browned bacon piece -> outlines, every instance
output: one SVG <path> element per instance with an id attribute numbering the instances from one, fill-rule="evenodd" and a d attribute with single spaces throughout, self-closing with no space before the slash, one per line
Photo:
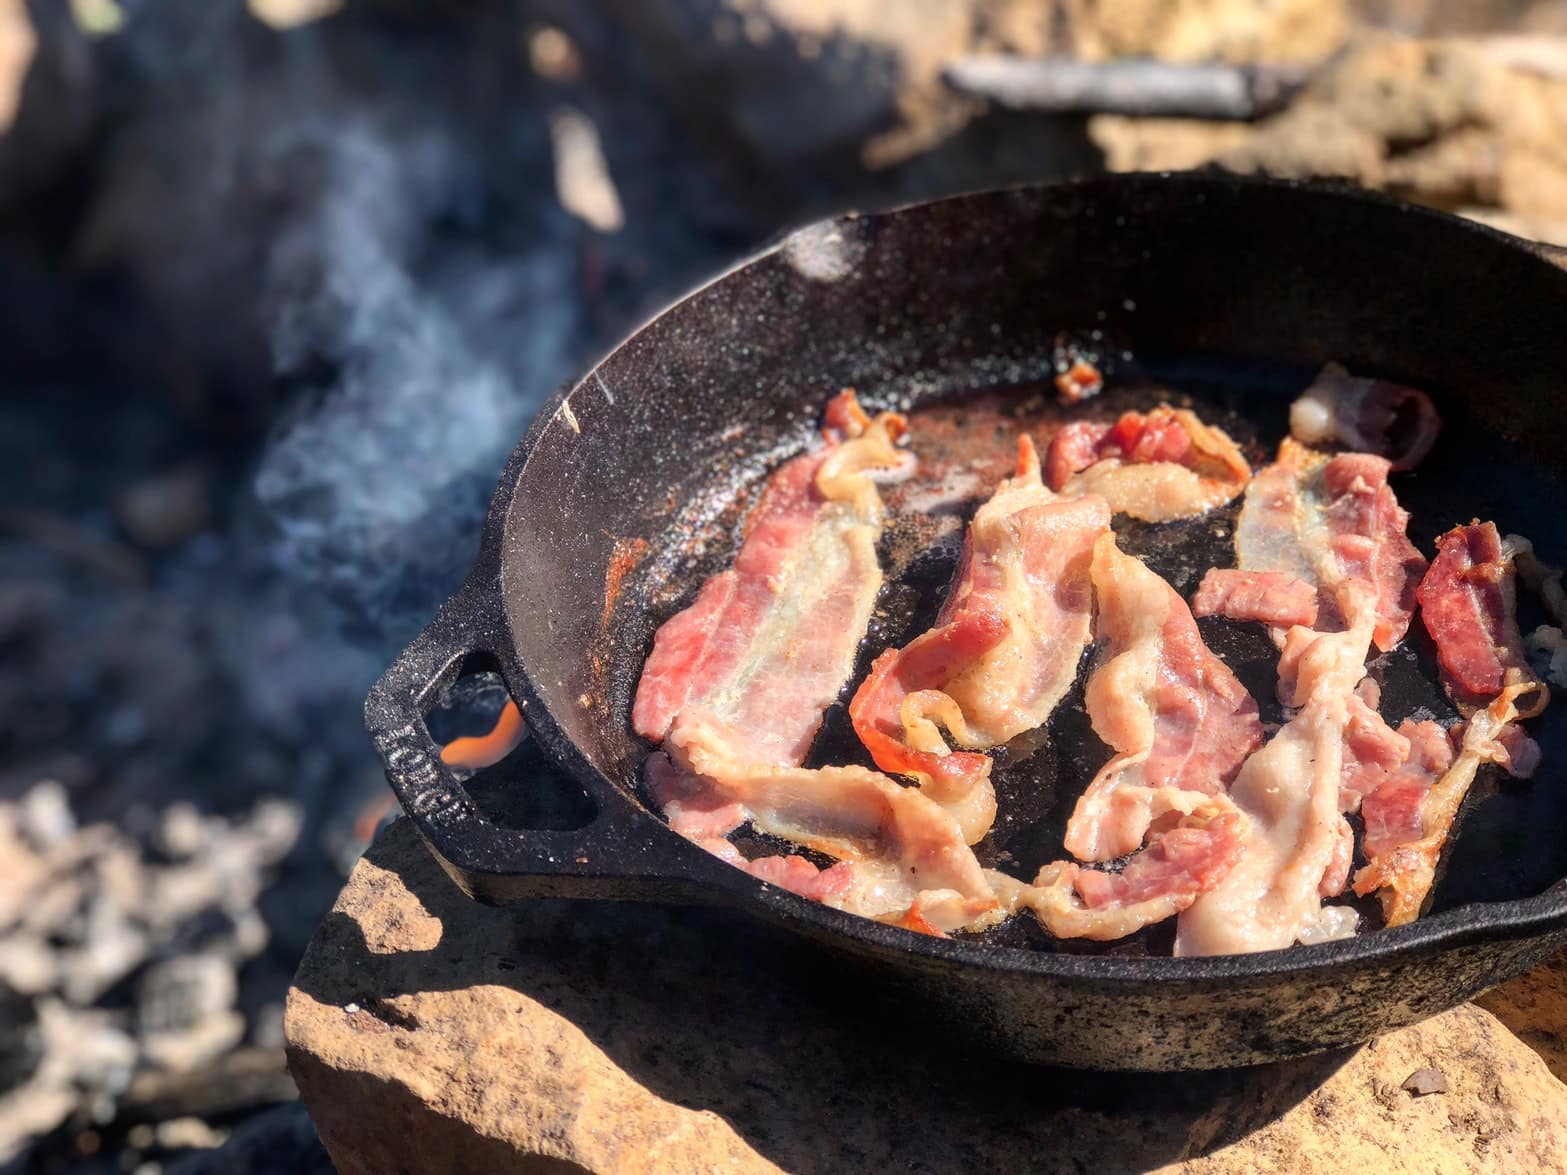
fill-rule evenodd
<path id="1" fill-rule="evenodd" d="M 1318 612 L 1317 589 L 1310 583 L 1279 572 L 1212 568 L 1206 574 L 1192 600 L 1192 613 L 1197 616 L 1221 615 L 1235 621 L 1259 621 L 1272 627 L 1285 628 L 1295 625 L 1313 626 Z"/>
<path id="2" fill-rule="evenodd" d="M 1513 723 L 1538 714 L 1549 701 L 1549 691 L 1528 666 L 1515 617 L 1514 551 L 1502 541 L 1493 523 L 1476 521 L 1453 529 L 1438 540 L 1438 555 L 1418 589 L 1423 622 L 1434 639 L 1449 694 L 1467 718 L 1456 758 L 1428 785 L 1416 774 L 1395 775 L 1364 802 L 1368 864 L 1355 875 L 1355 891 L 1362 895 L 1378 891 L 1388 926 L 1417 919 L 1430 891 L 1439 860 L 1462 802 L 1482 762 L 1496 762 L 1516 775 L 1527 776 L 1539 762 L 1538 747 Z M 1426 759 L 1434 764 L 1440 756 L 1433 746 Z"/>
<path id="3" fill-rule="evenodd" d="M 1103 376 L 1093 364 L 1082 358 L 1077 358 L 1064 370 L 1058 372 L 1054 380 L 1060 402 L 1066 404 L 1076 404 L 1096 395 L 1103 389 Z"/>
<path id="4" fill-rule="evenodd" d="M 1095 540 L 1109 531 L 1110 511 L 1099 497 L 1058 498 L 1043 486 L 1036 451 L 1027 436 L 1020 438 L 1016 472 L 974 516 L 953 587 L 933 627 L 903 648 L 882 653 L 849 705 L 853 726 L 881 769 L 915 778 L 928 795 L 957 815 L 971 844 L 984 836 L 995 816 L 988 750 L 1045 723 L 1069 687 L 1089 638 L 1093 596 L 1088 570 Z"/>
<path id="5" fill-rule="evenodd" d="M 1338 443 L 1351 450 L 1379 455 L 1389 460 L 1394 470 L 1412 469 L 1430 452 L 1440 431 L 1442 421 L 1429 397 L 1423 391 L 1382 380 L 1352 377 L 1340 364 L 1326 364 L 1310 388 L 1291 405 L 1291 435 L 1299 442 L 1315 445 Z"/>
<path id="6" fill-rule="evenodd" d="M 1147 413 L 1125 412 L 1114 424 L 1080 421 L 1063 426 L 1052 439 L 1045 461 L 1046 481 L 1057 492 L 1101 494 L 1115 511 L 1153 522 L 1197 516 L 1232 500 L 1245 486 L 1251 475 L 1250 466 L 1233 441 L 1223 431 L 1203 423 L 1192 411 L 1159 405 Z"/>

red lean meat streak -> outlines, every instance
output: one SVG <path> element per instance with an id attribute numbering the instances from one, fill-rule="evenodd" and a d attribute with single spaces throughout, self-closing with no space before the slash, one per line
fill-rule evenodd
<path id="1" fill-rule="evenodd" d="M 1435 641 L 1444 679 L 1456 704 L 1473 708 L 1487 703 L 1502 691 L 1509 671 L 1528 667 L 1514 613 L 1514 595 L 1510 554 L 1506 553 L 1494 522 L 1475 523 L 1451 530 L 1438 541 L 1439 555 L 1417 590 L 1423 622 Z"/>
<path id="2" fill-rule="evenodd" d="M 1317 590 L 1311 583 L 1278 572 L 1212 568 L 1207 572 L 1191 602 L 1192 613 L 1197 616 L 1221 615 L 1235 621 L 1259 621 L 1270 626 L 1285 628 L 1295 625 L 1310 627 L 1316 623 L 1318 609 Z"/>

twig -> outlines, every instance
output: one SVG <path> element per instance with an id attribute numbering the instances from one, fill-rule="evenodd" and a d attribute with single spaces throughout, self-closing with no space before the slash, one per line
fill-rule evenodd
<path id="1" fill-rule="evenodd" d="M 1136 116 L 1208 118 L 1222 120 L 1252 120 L 1281 109 L 1300 91 L 1313 71 L 1302 67 L 1238 66 L 1223 64 L 1178 65 L 1141 58 L 1097 63 L 1064 58 L 1036 59 L 1011 56 L 966 56 L 952 61 L 945 70 L 945 81 L 961 93 L 986 98 L 1013 109 L 1057 113 L 1112 113 Z"/>

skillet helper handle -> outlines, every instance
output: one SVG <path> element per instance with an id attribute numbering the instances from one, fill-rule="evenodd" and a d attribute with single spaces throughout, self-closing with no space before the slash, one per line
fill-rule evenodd
<path id="1" fill-rule="evenodd" d="M 703 889 L 704 863 L 683 851 L 706 856 L 679 838 L 659 837 L 655 821 L 614 789 L 594 788 L 588 791 L 597 811 L 590 824 L 575 830 L 522 830 L 500 826 L 489 819 L 446 764 L 424 721 L 439 691 L 458 677 L 467 656 L 483 652 L 501 662 L 501 642 L 508 639 L 502 627 L 485 618 L 494 614 L 466 588 L 445 605 L 372 687 L 365 706 L 366 726 L 399 802 L 432 852 L 460 887 L 474 898 L 494 905 L 534 897 L 637 899 L 686 898 Z"/>

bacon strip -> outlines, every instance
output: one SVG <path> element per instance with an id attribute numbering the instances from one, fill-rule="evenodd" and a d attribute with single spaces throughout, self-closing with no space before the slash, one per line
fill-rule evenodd
<path id="1" fill-rule="evenodd" d="M 1057 492 L 1100 494 L 1116 512 L 1155 522 L 1198 516 L 1230 501 L 1245 487 L 1251 475 L 1250 465 L 1226 433 L 1202 422 L 1192 411 L 1159 405 L 1146 414 L 1128 411 L 1113 425 L 1084 421 L 1067 424 L 1053 437 L 1046 456 L 1047 483 Z"/>
<path id="2" fill-rule="evenodd" d="M 1337 362 L 1325 365 L 1310 388 L 1292 404 L 1290 414 L 1291 434 L 1295 440 L 1312 445 L 1340 443 L 1347 448 L 1388 458 L 1394 470 L 1411 470 L 1431 451 L 1443 423 L 1428 395 L 1417 389 L 1382 380 L 1353 377 Z"/>
<path id="3" fill-rule="evenodd" d="M 1352 453 L 1329 458 L 1287 438 L 1281 443 L 1278 461 L 1260 472 L 1248 488 L 1235 535 L 1239 568 L 1249 572 L 1273 572 L 1314 585 L 1319 593 L 1319 627 L 1345 624 L 1365 606 L 1375 610 L 1373 638 L 1378 649 L 1388 651 L 1403 639 L 1413 614 L 1416 588 L 1427 562 L 1406 536 L 1408 517 L 1386 482 L 1390 463 L 1376 456 Z"/>
<path id="4" fill-rule="evenodd" d="M 861 767 L 807 768 L 748 764 L 736 759 L 736 734 L 699 708 L 682 713 L 669 733 L 666 754 L 653 756 L 648 768 L 648 785 L 678 831 L 756 875 L 858 915 L 946 931 L 973 924 L 1000 909 L 990 885 L 952 816 L 917 789 L 904 787 L 881 774 Z M 755 828 L 838 859 L 840 863 L 820 872 L 802 858 L 769 858 L 746 863 L 723 837 L 748 819 Z"/>
<path id="5" fill-rule="evenodd" d="M 1512 551 L 1504 546 L 1494 523 L 1476 521 L 1449 531 L 1438 540 L 1438 556 L 1416 591 L 1423 622 L 1435 642 L 1448 693 L 1461 709 L 1484 706 L 1501 691 L 1511 670 L 1528 671 L 1528 664 L 1516 618 Z"/>
<path id="6" fill-rule="evenodd" d="M 689 706 L 706 706 L 747 737 L 749 761 L 781 765 L 798 765 L 809 750 L 825 711 L 850 675 L 883 577 L 874 550 L 883 525 L 883 509 L 871 474 L 908 471 L 911 458 L 893 445 L 906 428 L 902 417 L 887 412 L 870 421 L 849 391 L 828 405 L 825 446 L 787 462 L 772 475 L 748 521 L 746 535 L 733 567 L 708 580 L 691 606 L 660 627 L 638 685 L 632 716 L 635 731 L 654 742 L 663 741 L 677 716 Z"/>
<path id="7" fill-rule="evenodd" d="M 1056 862 L 1041 869 L 1032 886 L 994 872 L 988 876 L 1003 910 L 1010 914 L 1027 907 L 1056 937 L 1114 941 L 1176 914 L 1189 906 L 1195 896 L 1212 888 L 1240 859 L 1246 820 L 1221 794 L 1202 798 L 1173 828 L 1153 834 L 1147 846 L 1118 873 L 1084 868 L 1072 862 Z"/>
<path id="8" fill-rule="evenodd" d="M 1298 625 L 1275 633 L 1281 645 L 1279 699 L 1299 710 L 1265 747 L 1245 762 L 1229 793 L 1251 822 L 1241 861 L 1180 917 L 1175 953 L 1187 955 L 1243 952 L 1286 947 L 1297 941 L 1318 941 L 1353 931 L 1354 912 L 1321 903 L 1343 889 L 1352 861 L 1352 835 L 1341 812 L 1353 810 L 1362 793 L 1407 756 L 1408 737 L 1387 730 L 1366 699 L 1358 693 L 1370 644 L 1391 649 L 1407 630 L 1418 575 L 1426 563 L 1405 536 L 1407 518 L 1386 482 L 1389 462 L 1366 454 L 1319 455 L 1286 438 L 1276 463 L 1259 472 L 1249 487 L 1235 538 L 1242 570 L 1275 572 L 1314 585 L 1319 597 L 1318 630 Z"/>
<path id="9" fill-rule="evenodd" d="M 1195 616 L 1221 615 L 1235 621 L 1260 621 L 1272 627 L 1285 628 L 1295 625 L 1313 626 L 1316 622 L 1318 608 L 1317 589 L 1310 583 L 1279 572 L 1212 568 L 1205 575 L 1190 605 Z"/>
<path id="10" fill-rule="evenodd" d="M 1370 840 L 1372 829 L 1368 815 L 1368 864 L 1355 875 L 1354 891 L 1362 897 L 1378 890 L 1387 926 L 1403 925 L 1418 918 L 1433 885 L 1438 862 L 1459 809 L 1482 763 L 1493 762 L 1512 768 L 1516 752 L 1505 733 L 1517 719 L 1543 707 L 1534 700 L 1544 691 L 1537 681 L 1517 681 L 1504 687 L 1492 703 L 1469 718 L 1457 758 L 1432 786 L 1421 790 L 1413 783 L 1400 793 L 1390 793 L 1385 811 L 1378 812 L 1377 840 Z M 1523 755 L 1530 771 L 1538 760 L 1533 748 Z"/>
<path id="11" fill-rule="evenodd" d="M 1417 918 L 1429 895 L 1437 867 L 1459 809 L 1482 763 L 1497 762 L 1517 776 L 1528 776 L 1539 761 L 1538 747 L 1513 722 L 1539 714 L 1549 701 L 1549 691 L 1528 666 L 1515 616 L 1514 550 L 1502 541 L 1493 523 L 1475 522 L 1451 530 L 1438 540 L 1438 555 L 1418 589 L 1423 621 L 1435 642 L 1449 696 L 1469 718 L 1457 757 L 1431 783 L 1414 773 L 1394 777 L 1365 802 L 1368 864 L 1355 875 L 1355 891 L 1362 896 L 1378 890 L 1387 925 L 1401 925 Z"/>
<path id="12" fill-rule="evenodd" d="M 954 585 L 933 627 L 906 646 L 880 655 L 848 707 L 854 726 L 879 768 L 916 779 L 927 794 L 957 816 L 970 843 L 980 840 L 994 820 L 995 803 L 986 751 L 1045 723 L 1070 685 L 1090 636 L 1092 601 L 1089 567 L 1094 540 L 1108 531 L 1110 511 L 1101 498 L 1059 499 L 1043 487 L 1035 446 L 1022 436 L 1015 476 L 1003 482 L 971 522 Z"/>
<path id="13" fill-rule="evenodd" d="M 1137 851 L 1159 811 L 1183 806 L 1182 799 L 1167 792 L 1188 793 L 1188 809 L 1201 797 L 1219 796 L 1263 738 L 1257 705 L 1226 665 L 1205 646 L 1189 610 L 1169 584 L 1139 560 L 1120 552 L 1111 533 L 1096 542 L 1092 570 L 1099 611 L 1099 638 L 1104 644 L 1104 659 L 1089 679 L 1085 700 L 1095 732 L 1116 751 L 1080 797 L 1066 831 L 1065 848 L 1080 860 L 1103 862 Z"/>
<path id="14" fill-rule="evenodd" d="M 1226 797 L 1224 787 L 1263 738 L 1257 706 L 1227 667 L 1205 647 L 1184 601 L 1160 576 L 1118 549 L 1113 534 L 1104 534 L 1095 545 L 1092 573 L 1099 609 L 1099 635 L 1106 645 L 1106 658 L 1087 683 L 1087 706 L 1096 732 L 1117 751 L 1080 798 L 1066 832 L 1066 849 L 1082 860 L 1102 862 L 1136 853 L 1118 873 L 1087 868 L 1059 861 L 1042 869 L 1032 885 L 994 883 L 1007 908 L 1029 907 L 1056 936 L 1116 939 L 1184 910 L 1238 861 L 1247 820 Z"/>
<path id="15" fill-rule="evenodd" d="M 769 480 L 733 567 L 708 581 L 691 607 L 661 627 L 638 687 L 632 720 L 638 732 L 666 747 L 647 764 L 647 785 L 675 830 L 752 875 L 839 908 L 936 932 L 973 922 L 998 909 L 996 901 L 955 820 L 921 793 L 864 768 L 800 768 L 824 714 L 850 673 L 882 578 L 874 548 L 882 526 L 882 507 L 871 474 L 907 470 L 908 459 L 893 446 L 905 425 L 892 413 L 870 421 L 849 392 L 829 405 L 825 447 L 784 464 Z M 724 838 L 748 819 L 755 827 L 841 859 L 826 870 L 797 855 L 748 861 Z"/>
<path id="16" fill-rule="evenodd" d="M 1368 614 L 1355 628 L 1335 633 L 1315 633 L 1303 628 L 1292 629 L 1289 636 L 1310 644 L 1298 655 L 1292 700 L 1302 705 L 1298 713 L 1259 751 L 1246 761 L 1230 790 L 1231 799 L 1251 821 L 1240 861 L 1211 889 L 1181 914 L 1175 948 L 1176 955 L 1238 953 L 1286 947 L 1303 938 L 1322 937 L 1322 891 L 1340 885 L 1349 863 L 1344 854 L 1345 821 L 1340 813 L 1340 784 L 1344 766 L 1345 732 L 1355 685 L 1362 676 L 1372 625 Z"/>

